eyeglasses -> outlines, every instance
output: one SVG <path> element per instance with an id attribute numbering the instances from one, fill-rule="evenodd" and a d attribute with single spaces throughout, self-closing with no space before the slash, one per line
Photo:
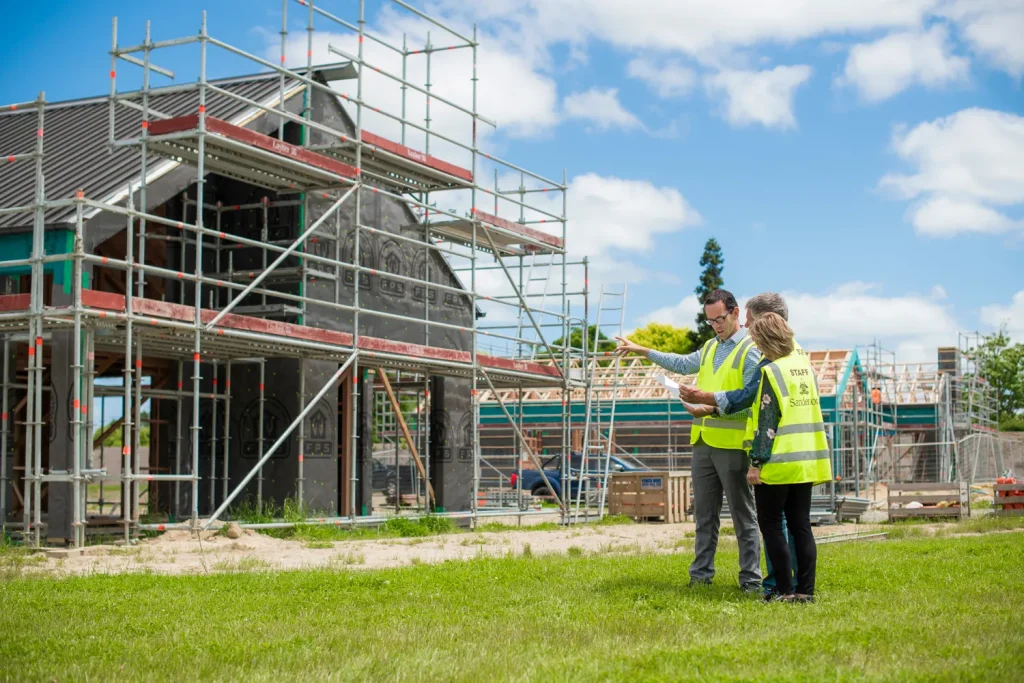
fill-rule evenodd
<path id="1" fill-rule="evenodd" d="M 726 314 L 715 318 L 710 318 L 706 319 L 705 323 L 709 325 L 721 324 L 725 322 L 729 317 L 733 311 L 731 311 Z"/>

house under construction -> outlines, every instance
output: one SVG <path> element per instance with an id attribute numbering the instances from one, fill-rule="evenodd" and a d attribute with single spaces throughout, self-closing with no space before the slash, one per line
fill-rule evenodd
<path id="1" fill-rule="evenodd" d="M 300 0 L 308 47 L 305 67 L 285 67 L 288 1 L 283 3 L 280 65 L 218 40 L 203 16 L 199 34 L 154 42 L 147 23 L 143 43 L 122 46 L 114 19 L 109 95 L 57 104 L 40 97 L 4 107 L 0 121 L 0 329 L 3 345 L 0 510 L 5 528 L 20 530 L 29 541 L 84 544 L 87 534 L 209 526 L 246 500 L 258 506 L 292 500 L 312 523 L 377 522 L 382 511 L 374 495 L 384 423 L 400 434 L 425 511 L 462 517 L 490 514 L 480 499 L 479 395 L 483 389 L 529 388 L 586 393 L 586 377 L 568 371 L 587 352 L 549 343 L 573 327 L 587 327 L 583 305 L 571 319 L 569 300 L 586 292 L 568 292 L 565 234 L 565 180 L 553 181 L 480 150 L 478 129 L 495 125 L 477 111 L 476 31 L 467 36 L 395 0 L 445 39 L 416 49 L 391 45 L 365 30 L 364 2 L 350 22 Z M 459 53 L 473 100 L 459 103 L 431 92 L 430 63 L 441 51 Z M 321 67 L 311 64 L 314 30 L 324 26 L 359 37 L 356 55 L 331 46 L 342 61 Z M 207 78 L 207 62 L 216 51 L 249 61 L 257 75 L 216 80 Z M 555 270 L 555 289 L 538 302 L 522 294 L 521 273 L 536 268 Z M 401 111 L 389 111 L 363 97 L 370 77 L 401 91 Z M 161 53 L 191 49 L 199 58 L 199 74 L 175 74 L 159 65 Z M 464 119 L 462 137 L 431 130 L 431 107 L 449 107 Z M 476 273 L 484 264 L 507 280 L 507 295 L 485 298 Z M 480 317 L 496 308 L 520 322 L 515 331 L 481 330 Z M 387 70 L 363 53 L 371 42 L 398 55 L 402 70 Z M 413 59 L 426 60 L 427 84 L 407 81 L 404 66 Z M 118 69 L 139 69 L 142 89 L 121 92 Z M 401 132 L 390 140 L 362 128 L 369 117 Z M 517 349 L 512 358 L 483 353 L 482 338 Z M 406 93 L 425 96 L 426 113 L 407 114 Z M 484 180 L 500 173 L 519 178 L 518 187 L 503 189 Z M 96 403 L 117 405 L 115 421 L 99 420 Z M 435 156 L 430 145 L 458 153 L 460 164 Z M 439 209 L 450 195 L 465 203 L 466 211 Z M 102 453 L 112 435 L 119 436 L 116 456 Z M 157 87 L 167 77 L 191 83 Z"/>
<path id="2" fill-rule="evenodd" d="M 897 364 L 895 355 L 876 344 L 855 349 L 808 351 L 820 391 L 822 410 L 832 450 L 835 483 L 821 487 L 816 502 L 818 519 L 825 519 L 846 504 L 846 509 L 861 509 L 877 496 L 878 487 L 901 483 L 990 482 L 1007 470 L 1024 470 L 1024 454 L 997 437 L 995 393 L 977 373 L 972 354 L 979 341 L 977 335 L 960 335 L 957 347 L 939 348 L 935 363 Z M 639 357 L 613 361 L 590 358 L 590 392 L 579 391 L 568 411 L 573 443 L 581 449 L 585 432 L 589 450 L 597 461 L 610 454 L 629 462 L 659 470 L 689 470 L 691 457 L 690 430 L 692 419 L 678 400 L 671 398 L 656 377 L 662 374 L 681 385 L 694 385 L 697 377 L 673 374 Z M 484 461 L 505 472 L 531 464 L 516 456 L 515 433 L 503 418 L 501 406 L 511 406 L 521 431 L 545 460 L 557 460 L 565 423 L 561 394 L 544 388 L 509 388 L 483 394 L 481 446 Z M 620 334 L 614 322 L 607 335 Z"/>

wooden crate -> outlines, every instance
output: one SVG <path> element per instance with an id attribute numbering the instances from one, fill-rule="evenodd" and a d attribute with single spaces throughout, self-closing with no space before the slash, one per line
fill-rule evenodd
<path id="1" fill-rule="evenodd" d="M 661 521 L 665 523 L 679 523 L 688 519 L 691 479 L 690 472 L 651 471 L 649 472 L 622 472 L 613 474 L 609 481 L 609 513 L 613 515 L 623 515 L 638 521 Z"/>
<path id="2" fill-rule="evenodd" d="M 967 483 L 946 483 L 890 484 L 888 492 L 888 520 L 912 518 L 932 518 L 953 517 L 961 520 L 969 517 L 969 488 Z M 923 507 L 913 508 L 905 507 L 912 502 L 922 503 Z"/>
<path id="3" fill-rule="evenodd" d="M 1016 506 L 1024 506 L 1024 495 L 1013 495 L 1014 492 L 1024 492 L 1024 483 L 1016 483 L 1012 484 L 995 484 L 993 487 L 993 498 L 994 514 L 1001 516 L 1013 516 L 1024 515 L 1024 508 Z M 1000 496 L 1000 492 L 1005 492 L 1007 495 Z"/>

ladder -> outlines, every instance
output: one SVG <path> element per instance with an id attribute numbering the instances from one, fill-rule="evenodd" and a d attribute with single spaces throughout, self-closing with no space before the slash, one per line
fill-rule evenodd
<path id="1" fill-rule="evenodd" d="M 549 292 L 549 286 L 553 269 L 550 255 L 547 255 L 547 262 L 537 263 L 538 254 L 534 253 L 529 258 L 529 263 L 523 283 L 521 294 L 527 305 L 536 312 L 538 310 L 543 311 Z M 516 336 L 521 339 L 524 327 L 533 327 L 526 311 L 520 308 Z M 544 326 L 544 314 L 534 314 L 538 326 Z M 531 345 L 530 360 L 535 360 L 538 349 L 538 345 Z M 540 298 L 540 305 L 534 305 L 530 299 Z M 522 343 L 520 341 L 518 357 L 523 357 Z M 537 287 L 536 283 L 543 283 L 539 292 L 535 291 Z M 539 333 L 536 339 L 539 343 Z M 543 268 L 543 275 L 539 272 Z M 536 275 L 535 270 L 539 271 Z"/>
<path id="2" fill-rule="evenodd" d="M 585 434 L 583 452 L 581 456 L 575 515 L 578 519 L 581 500 L 586 499 L 589 492 L 589 457 L 592 453 L 597 458 L 599 487 L 598 516 L 603 516 L 606 499 L 612 451 L 614 446 L 614 426 L 617 398 L 621 382 L 621 360 L 617 355 L 611 359 L 610 372 L 599 364 L 605 353 L 598 350 L 602 328 L 609 328 L 609 337 L 624 335 L 627 285 L 623 284 L 620 291 L 612 291 L 608 285 L 602 285 L 594 330 L 593 348 L 588 349 L 591 355 L 590 380 L 592 394 L 593 428 L 594 438 L 590 437 L 589 432 Z M 610 395 L 602 401 L 602 393 L 610 390 Z M 602 386 L 598 381 L 599 373 L 604 381 Z"/>

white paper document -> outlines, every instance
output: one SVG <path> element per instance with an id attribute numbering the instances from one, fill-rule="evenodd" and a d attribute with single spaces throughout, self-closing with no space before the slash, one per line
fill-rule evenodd
<path id="1" fill-rule="evenodd" d="M 655 379 L 667 389 L 672 396 L 678 399 L 679 397 L 679 384 L 668 378 L 666 375 L 655 375 Z"/>

